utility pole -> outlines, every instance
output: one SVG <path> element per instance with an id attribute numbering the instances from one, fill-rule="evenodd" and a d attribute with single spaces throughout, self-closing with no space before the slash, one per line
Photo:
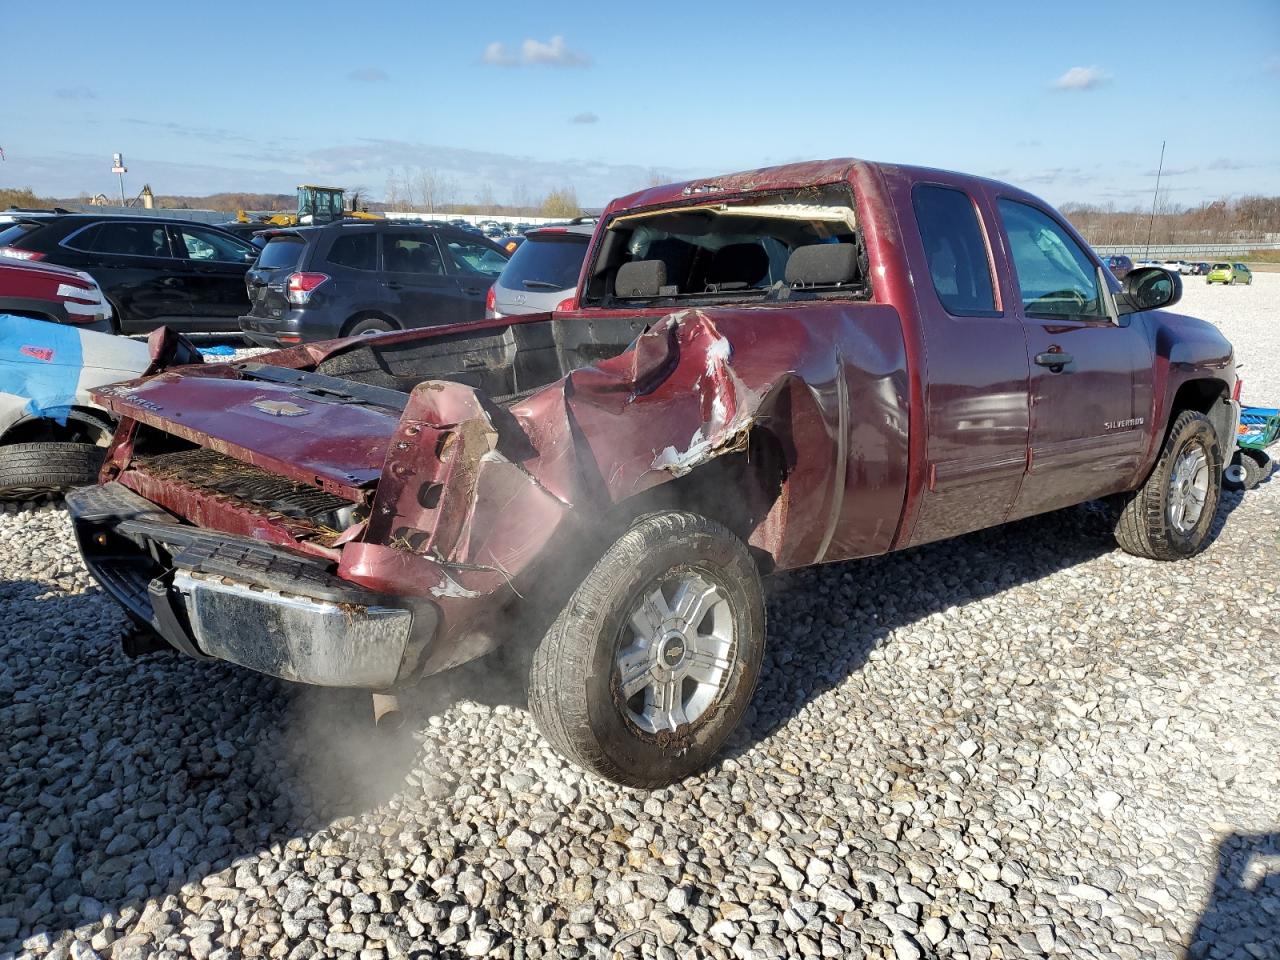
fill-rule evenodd
<path id="1" fill-rule="evenodd" d="M 121 153 L 113 153 L 113 161 L 112 172 L 119 175 L 121 206 L 126 207 L 125 193 L 123 182 L 123 175 L 128 171 L 124 165 L 123 158 Z"/>
<path id="2" fill-rule="evenodd" d="M 1152 209 L 1149 221 L 1148 235 L 1146 245 L 1144 252 L 1144 259 L 1149 259 L 1149 253 L 1152 237 L 1154 219 L 1158 198 L 1158 193 L 1162 171 L 1163 159 L 1166 142 L 1162 140 L 1162 144 L 1153 199 Z"/>

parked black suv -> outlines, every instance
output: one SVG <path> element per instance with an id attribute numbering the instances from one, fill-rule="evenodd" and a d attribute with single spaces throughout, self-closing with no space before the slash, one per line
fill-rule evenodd
<path id="1" fill-rule="evenodd" d="M 342 221 L 322 226 L 279 229 L 269 234 L 267 244 L 245 277 L 252 308 L 240 321 L 245 337 L 256 344 L 273 347 L 360 334 L 471 321 L 484 318 L 486 292 L 507 262 L 509 254 L 499 246 L 479 236 L 455 228 L 379 221 Z"/>
<path id="2" fill-rule="evenodd" d="M 239 319 L 247 305 L 243 276 L 257 254 L 257 248 L 216 227 L 179 219 L 86 214 L 22 215 L 9 224 L 0 224 L 0 254 L 61 265 L 85 271 L 95 279 L 113 308 L 117 331 L 125 333 L 146 333 L 164 324 L 186 332 L 211 332 L 239 330 Z"/>

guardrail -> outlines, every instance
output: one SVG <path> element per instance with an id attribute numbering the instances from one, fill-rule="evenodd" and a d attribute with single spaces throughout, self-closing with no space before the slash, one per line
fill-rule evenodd
<path id="1" fill-rule="evenodd" d="M 1258 242 L 1161 245 L 1153 244 L 1148 247 L 1144 244 L 1111 244 L 1093 245 L 1094 251 L 1100 256 L 1124 254 L 1136 259 L 1148 256 L 1155 259 L 1243 259 L 1251 252 L 1259 250 L 1280 250 L 1280 242 Z"/>

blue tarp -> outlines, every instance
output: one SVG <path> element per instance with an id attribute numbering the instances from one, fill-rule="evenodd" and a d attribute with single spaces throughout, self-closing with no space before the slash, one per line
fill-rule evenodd
<path id="1" fill-rule="evenodd" d="M 80 332 L 69 326 L 0 313 L 0 391 L 27 398 L 26 410 L 29 414 L 53 419 L 65 425 L 69 410 L 73 405 L 83 366 L 83 347 Z"/>

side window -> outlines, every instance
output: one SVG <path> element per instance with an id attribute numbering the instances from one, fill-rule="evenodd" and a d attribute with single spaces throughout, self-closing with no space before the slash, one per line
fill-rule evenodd
<path id="1" fill-rule="evenodd" d="M 90 252 L 96 250 L 96 240 L 100 227 L 98 223 L 76 231 L 62 241 L 62 245 L 75 250 Z M 3 231 L 0 231 L 0 241 L 4 240 Z M 16 236 L 22 236 L 19 232 Z"/>
<path id="2" fill-rule="evenodd" d="M 492 278 L 496 278 L 506 264 L 506 259 L 486 245 L 450 239 L 445 241 L 444 246 L 448 253 L 450 272 L 466 275 L 477 275 Z"/>
<path id="3" fill-rule="evenodd" d="M 205 262 L 221 262 L 244 263 L 256 257 L 256 251 L 250 245 L 228 236 L 224 236 L 215 232 L 191 227 L 180 227 L 178 233 L 182 246 L 179 252 L 183 253 L 189 259 Z"/>
<path id="4" fill-rule="evenodd" d="M 377 234 L 370 231 L 351 233 L 339 236 L 333 243 L 327 258 L 330 263 L 355 269 L 372 271 L 376 269 L 377 249 Z"/>
<path id="5" fill-rule="evenodd" d="M 988 253 L 983 234 L 972 199 L 965 192 L 952 188 L 918 183 L 912 190 L 912 202 L 923 242 L 933 286 L 944 308 L 953 315 L 987 315 L 997 312 Z"/>
<path id="6" fill-rule="evenodd" d="M 136 256 L 170 258 L 165 226 L 133 223 L 103 223 L 99 227 L 93 241 L 93 251 L 101 253 Z"/>
<path id="7" fill-rule="evenodd" d="M 441 276 L 444 272 L 439 252 L 434 237 L 427 233 L 405 233 L 386 234 L 384 244 L 385 270 L 393 272 L 424 275 Z"/>
<path id="8" fill-rule="evenodd" d="M 998 207 L 1010 245 L 1024 309 L 1028 316 L 1097 319 L 1105 318 L 1106 314 L 1093 262 L 1064 229 L 1043 211 L 1024 203 L 1001 198 Z"/>

